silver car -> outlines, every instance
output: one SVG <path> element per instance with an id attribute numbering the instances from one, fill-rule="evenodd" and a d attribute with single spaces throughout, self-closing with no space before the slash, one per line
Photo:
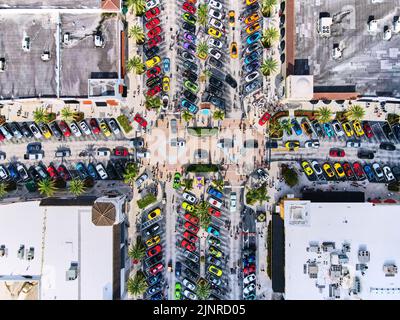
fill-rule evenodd
<path id="1" fill-rule="evenodd" d="M 143 173 L 135 182 L 136 186 L 139 188 L 146 179 L 148 179 L 148 175 L 145 173 Z"/>
<path id="2" fill-rule="evenodd" d="M 387 181 L 390 182 L 395 181 L 395 178 L 389 166 L 384 166 L 383 169 L 383 171 L 385 175 Z"/>
<path id="3" fill-rule="evenodd" d="M 74 121 L 70 123 L 70 128 L 73 133 L 76 137 L 80 137 L 82 134 L 76 122 Z"/>
<path id="4" fill-rule="evenodd" d="M 189 289 L 193 291 L 196 289 L 196 285 L 192 282 L 186 278 L 184 278 L 183 281 L 183 285 L 187 287 Z"/>
<path id="5" fill-rule="evenodd" d="M 103 165 L 104 164 L 98 163 L 95 168 L 99 175 L 102 180 L 104 180 L 108 179 L 108 175 Z"/>
<path id="6" fill-rule="evenodd" d="M 79 122 L 79 125 L 82 131 L 85 135 L 91 135 L 92 133 L 87 124 L 85 120 L 83 120 Z"/>
<path id="7" fill-rule="evenodd" d="M 185 289 L 187 290 L 184 290 L 183 295 L 189 299 L 192 300 L 197 300 L 197 295 L 189 290 Z"/>
<path id="8" fill-rule="evenodd" d="M 197 199 L 196 198 L 193 194 L 186 192 L 183 193 L 183 198 L 188 202 L 192 204 L 196 203 Z"/>
<path id="9" fill-rule="evenodd" d="M 8 179 L 9 175 L 6 169 L 3 165 L 0 165 L 0 177 L 3 181 L 4 180 Z"/>

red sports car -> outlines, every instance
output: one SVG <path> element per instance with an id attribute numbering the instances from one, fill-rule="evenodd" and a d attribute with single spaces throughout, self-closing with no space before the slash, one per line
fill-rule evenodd
<path id="1" fill-rule="evenodd" d="M 160 9 L 157 7 L 151 9 L 147 11 L 146 10 L 145 16 L 146 20 L 150 20 L 155 17 L 159 15 L 160 13 Z"/>
<path id="2" fill-rule="evenodd" d="M 208 210 L 209 214 L 215 216 L 215 217 L 219 217 L 221 216 L 221 212 L 215 209 L 210 207 Z"/>
<path id="3" fill-rule="evenodd" d="M 185 238 L 191 242 L 194 243 L 198 240 L 198 237 L 194 235 L 187 231 L 185 231 L 183 235 L 184 237 Z"/>
<path id="4" fill-rule="evenodd" d="M 363 129 L 365 133 L 368 138 L 372 138 L 374 135 L 374 134 L 371 127 L 368 122 L 364 122 L 363 125 Z"/>
<path id="5" fill-rule="evenodd" d="M 353 168 L 355 173 L 359 179 L 365 179 L 365 175 L 363 170 L 362 167 L 359 162 L 354 162 L 353 164 Z"/>
<path id="6" fill-rule="evenodd" d="M 68 126 L 65 121 L 60 121 L 58 125 L 65 137 L 69 137 L 71 134 L 71 132 Z"/>
<path id="7" fill-rule="evenodd" d="M 181 243 L 181 246 L 187 250 L 192 252 L 196 250 L 196 246 L 188 241 L 184 239 L 183 239 Z"/>
<path id="8" fill-rule="evenodd" d="M 60 165 L 57 170 L 58 173 L 60 177 L 64 179 L 66 181 L 72 180 L 71 179 L 71 177 L 67 169 L 64 165 Z"/>
<path id="9" fill-rule="evenodd" d="M 101 131 L 97 121 L 95 118 L 91 118 L 89 122 L 90 125 L 93 133 L 96 134 L 100 134 Z"/>
<path id="10" fill-rule="evenodd" d="M 160 263 L 150 268 L 149 271 L 152 275 L 155 275 L 163 270 L 163 268 L 164 268 L 162 263 Z"/>
<path id="11" fill-rule="evenodd" d="M 259 119 L 259 125 L 261 126 L 265 124 L 271 117 L 271 114 L 267 112 Z"/>
<path id="12" fill-rule="evenodd" d="M 147 91 L 147 95 L 149 96 L 153 96 L 160 92 L 161 92 L 161 88 L 160 86 L 156 86 L 152 88 Z"/>
<path id="13" fill-rule="evenodd" d="M 134 118 L 134 122 L 135 121 L 140 125 L 145 128 L 147 125 L 148 124 L 146 120 L 141 116 L 139 115 L 141 114 L 136 114 Z"/>
<path id="14" fill-rule="evenodd" d="M 199 221 L 200 220 L 196 217 L 195 217 L 188 213 L 187 212 L 184 216 L 184 218 L 188 221 L 189 221 L 193 224 L 197 225 Z"/>
<path id="15" fill-rule="evenodd" d="M 114 155 L 117 156 L 121 156 L 125 157 L 129 155 L 129 153 L 127 149 L 128 148 L 120 147 L 116 147 L 114 150 Z"/>
<path id="16" fill-rule="evenodd" d="M 147 48 L 149 49 L 161 43 L 162 39 L 161 36 L 158 35 L 153 38 L 148 40 L 146 44 Z"/>
<path id="17" fill-rule="evenodd" d="M 256 269 L 254 264 L 252 264 L 248 267 L 245 267 L 243 270 L 244 275 L 249 275 L 251 273 L 255 273 Z"/>
<path id="18" fill-rule="evenodd" d="M 154 28 L 147 33 L 148 38 L 153 38 L 158 35 L 162 32 L 162 30 L 160 26 L 158 26 Z"/>
<path id="19" fill-rule="evenodd" d="M 197 233 L 199 230 L 200 229 L 196 226 L 187 221 L 187 222 L 184 223 L 184 228 L 195 234 L 197 234 Z"/>
<path id="20" fill-rule="evenodd" d="M 161 72 L 161 68 L 158 66 L 156 66 L 151 69 L 147 70 L 147 74 L 146 72 L 148 78 L 152 78 L 157 76 Z"/>
<path id="21" fill-rule="evenodd" d="M 184 10 L 192 14 L 195 14 L 196 10 L 196 8 L 188 3 L 189 2 L 184 2 L 182 6 L 183 10 Z"/>
<path id="22" fill-rule="evenodd" d="M 330 149 L 329 154 L 329 156 L 334 157 L 344 157 L 345 155 L 345 151 L 342 149 L 332 148 L 334 149 Z"/>
<path id="23" fill-rule="evenodd" d="M 146 29 L 149 30 L 155 27 L 160 24 L 160 22 L 159 18 L 155 18 L 149 21 L 145 24 Z"/>
<path id="24" fill-rule="evenodd" d="M 51 178 L 56 178 L 58 176 L 57 171 L 53 165 L 49 165 L 47 168 L 47 171 Z"/>
<path id="25" fill-rule="evenodd" d="M 154 256 L 161 252 L 162 250 L 162 249 L 161 245 L 156 245 L 156 246 L 152 248 L 147 251 L 147 256 L 150 257 Z"/>
<path id="26" fill-rule="evenodd" d="M 346 163 L 343 163 L 343 168 L 347 177 L 350 179 L 353 179 L 354 178 L 354 174 L 352 170 L 351 166 L 348 162 L 344 162 Z"/>

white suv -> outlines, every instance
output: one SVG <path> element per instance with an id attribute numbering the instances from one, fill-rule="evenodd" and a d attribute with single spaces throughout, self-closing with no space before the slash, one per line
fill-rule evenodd
<path id="1" fill-rule="evenodd" d="M 232 192 L 230 195 L 230 210 L 231 212 L 235 212 L 237 209 L 237 197 L 236 192 Z"/>

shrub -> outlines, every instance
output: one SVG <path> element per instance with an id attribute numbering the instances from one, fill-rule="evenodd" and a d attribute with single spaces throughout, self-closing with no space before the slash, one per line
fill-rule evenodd
<path id="1" fill-rule="evenodd" d="M 119 124 L 122 128 L 125 133 L 128 134 L 131 130 L 132 132 L 132 127 L 130 123 L 128 118 L 124 115 L 121 115 L 117 117 L 117 120 Z"/>
<path id="2" fill-rule="evenodd" d="M 152 194 L 148 194 L 141 199 L 137 200 L 137 204 L 140 209 L 142 209 L 155 202 L 156 202 L 157 198 Z"/>
<path id="3" fill-rule="evenodd" d="M 390 125 L 391 125 L 395 124 L 399 122 L 400 116 L 396 114 L 392 114 L 392 113 L 387 115 L 387 120 Z"/>
<path id="4" fill-rule="evenodd" d="M 289 116 L 289 112 L 287 111 L 280 111 L 276 113 L 271 117 L 270 122 L 278 120 L 278 119 L 283 117 L 287 117 Z"/>
<path id="5" fill-rule="evenodd" d="M 187 168 L 187 172 L 218 172 L 219 170 L 219 166 L 214 164 L 190 164 Z"/>
<path id="6" fill-rule="evenodd" d="M 286 184 L 291 187 L 294 187 L 298 182 L 298 176 L 297 172 L 293 169 L 287 167 L 283 167 L 282 170 L 282 174 Z"/>
<path id="7" fill-rule="evenodd" d="M 388 191 L 397 192 L 399 192 L 400 190 L 400 188 L 399 183 L 392 183 L 388 185 Z"/>
<path id="8" fill-rule="evenodd" d="M 206 136 L 210 136 L 214 135 L 218 133 L 218 128 L 200 127 L 196 127 L 194 128 L 188 128 L 188 133 L 195 136 L 202 137 Z"/>
<path id="9" fill-rule="evenodd" d="M 55 120 L 56 118 L 56 114 L 54 113 L 47 113 L 46 116 L 46 122 L 49 123 Z"/>

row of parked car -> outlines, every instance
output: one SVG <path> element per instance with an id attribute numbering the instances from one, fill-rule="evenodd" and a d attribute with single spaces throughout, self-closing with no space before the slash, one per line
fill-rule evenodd
<path id="1" fill-rule="evenodd" d="M 242 257 L 243 277 L 244 275 L 243 282 L 243 300 L 256 300 L 256 259 L 255 250 L 251 248 L 243 249 Z"/>
<path id="2" fill-rule="evenodd" d="M 398 166 L 381 165 L 376 162 L 372 164 L 367 163 L 363 165 L 359 162 L 349 163 L 351 162 L 334 162 L 336 163 L 324 162 L 321 166 L 318 161 L 314 160 L 312 161 L 303 161 L 300 163 L 303 170 L 308 178 L 313 181 L 317 179 L 340 180 L 362 181 L 367 179 L 371 182 L 380 182 L 389 183 L 400 182 L 400 167 Z"/>
<path id="3" fill-rule="evenodd" d="M 6 140 L 26 138 L 29 139 L 33 138 L 40 139 L 42 138 L 49 139 L 54 136 L 54 137 L 59 139 L 63 137 L 67 138 L 72 136 L 77 137 L 104 134 L 105 137 L 109 137 L 113 134 L 118 135 L 122 132 L 117 122 L 114 118 L 106 119 L 102 119 L 90 118 L 92 119 L 78 121 L 80 122 L 73 121 L 68 124 L 64 121 L 53 121 L 47 124 L 42 122 L 37 124 L 34 122 L 24 122 L 20 123 L 16 122 L 6 123 L 0 126 L 0 141 Z"/>

